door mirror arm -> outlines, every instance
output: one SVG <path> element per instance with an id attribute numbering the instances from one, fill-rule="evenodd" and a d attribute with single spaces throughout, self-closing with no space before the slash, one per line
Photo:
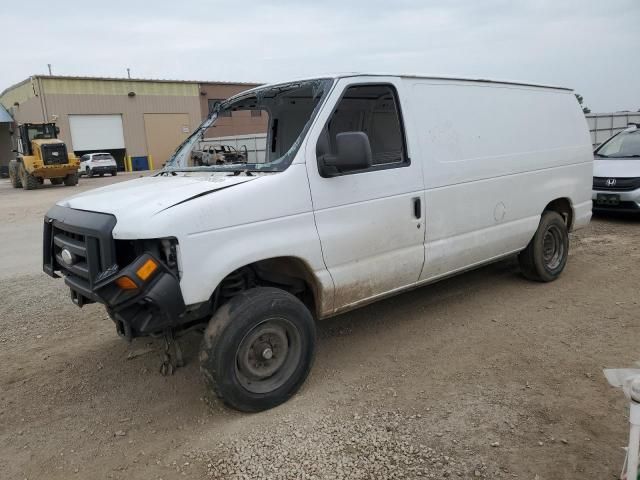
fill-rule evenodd
<path id="1" fill-rule="evenodd" d="M 318 164 L 320 173 L 322 177 L 329 178 L 337 176 L 341 173 L 337 167 L 337 155 L 326 154 L 318 157 Z"/>

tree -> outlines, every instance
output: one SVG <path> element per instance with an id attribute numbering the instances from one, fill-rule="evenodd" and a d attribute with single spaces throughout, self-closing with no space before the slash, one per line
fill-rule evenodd
<path id="1" fill-rule="evenodd" d="M 582 107 L 583 113 L 587 114 L 592 112 L 588 106 L 584 105 L 583 104 L 584 99 L 582 95 L 576 93 L 575 95 L 577 99 L 580 106 Z"/>

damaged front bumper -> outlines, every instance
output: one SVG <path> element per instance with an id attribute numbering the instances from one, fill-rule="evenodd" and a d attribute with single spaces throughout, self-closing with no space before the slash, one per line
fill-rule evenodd
<path id="1" fill-rule="evenodd" d="M 128 247 L 122 256 L 113 238 L 112 231 L 116 223 L 115 217 L 111 215 L 72 209 L 67 207 L 53 206 L 45 216 L 43 242 L 43 271 L 54 278 L 62 274 L 71 291 L 72 301 L 81 308 L 85 304 L 97 302 L 105 305 L 120 334 L 128 338 L 158 333 L 180 326 L 188 317 L 177 274 L 163 261 L 158 253 L 145 248 L 135 253 Z M 151 240 L 145 242 L 152 248 L 156 241 Z"/>
<path id="2" fill-rule="evenodd" d="M 186 310 L 178 279 L 172 271 L 150 253 L 145 253 L 116 274 L 88 288 L 85 283 L 72 276 L 65 276 L 65 283 L 70 287 L 72 301 L 80 307 L 89 302 L 98 302 L 105 305 L 111 317 L 116 323 L 118 333 L 129 338 L 157 333 L 180 324 L 182 315 Z M 149 266 L 154 265 L 153 270 L 146 279 L 141 277 L 140 271 Z"/>

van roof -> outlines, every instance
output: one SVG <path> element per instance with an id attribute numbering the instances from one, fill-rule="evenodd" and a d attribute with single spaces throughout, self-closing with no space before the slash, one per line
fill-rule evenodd
<path id="1" fill-rule="evenodd" d="M 265 87 L 300 81 L 308 81 L 326 78 L 330 78 L 335 79 L 353 77 L 391 77 L 436 80 L 459 81 L 465 82 L 484 83 L 510 85 L 531 87 L 561 90 L 570 92 L 574 89 L 560 86 L 533 83 L 527 82 L 508 80 L 499 80 L 483 78 L 477 78 L 454 76 L 418 74 L 404 74 L 347 72 L 345 73 L 338 73 L 314 76 L 315 77 L 295 78 L 289 81 L 276 82 L 254 88 L 251 90 L 256 90 Z M 245 91 L 236 96 L 241 96 L 249 91 Z"/>

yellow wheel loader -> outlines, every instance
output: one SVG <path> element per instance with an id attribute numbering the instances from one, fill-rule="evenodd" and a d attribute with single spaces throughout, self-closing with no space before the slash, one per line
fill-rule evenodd
<path id="1" fill-rule="evenodd" d="M 11 161 L 9 165 L 9 174 L 12 186 L 17 189 L 21 187 L 27 190 L 38 188 L 47 179 L 54 185 L 64 184 L 68 186 L 78 185 L 78 178 L 79 160 L 72 152 L 68 153 L 65 143 L 57 138 L 59 131 L 58 127 L 53 123 L 26 123 L 18 126 L 17 150 L 13 150 L 17 153 L 16 159 Z"/>

